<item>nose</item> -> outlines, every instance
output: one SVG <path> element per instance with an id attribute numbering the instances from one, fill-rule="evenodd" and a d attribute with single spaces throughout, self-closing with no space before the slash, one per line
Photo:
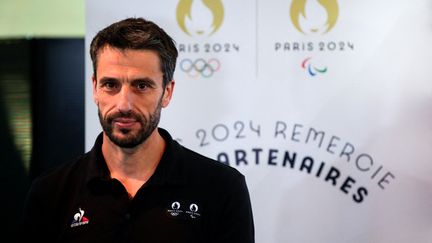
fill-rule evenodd
<path id="1" fill-rule="evenodd" d="M 125 84 L 121 89 L 119 93 L 118 92 L 119 97 L 117 103 L 117 109 L 122 113 L 129 113 L 132 109 L 133 98 L 133 94 L 129 87 L 128 88 Z"/>

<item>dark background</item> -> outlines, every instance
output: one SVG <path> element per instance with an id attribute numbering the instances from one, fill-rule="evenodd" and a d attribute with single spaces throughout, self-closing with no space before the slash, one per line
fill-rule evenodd
<path id="1" fill-rule="evenodd" d="M 0 41 L 0 161 L 1 165 L 0 182 L 2 195 L 0 208 L 2 212 L 2 220 L 1 235 L 2 239 L 16 239 L 17 232 L 26 194 L 33 179 L 55 167 L 76 158 L 84 152 L 84 107 L 85 57 L 84 38 L 63 38 L 59 39 L 13 39 Z M 30 132 L 31 144 L 30 167 L 25 168 L 22 153 L 15 145 L 13 137 L 18 135 L 11 128 L 11 120 L 7 111 L 17 107 L 6 98 L 15 95 L 17 99 L 25 99 L 29 102 L 31 128 Z M 29 89 L 22 91 L 23 84 L 28 85 Z M 6 82 L 8 89 L 4 89 Z"/>

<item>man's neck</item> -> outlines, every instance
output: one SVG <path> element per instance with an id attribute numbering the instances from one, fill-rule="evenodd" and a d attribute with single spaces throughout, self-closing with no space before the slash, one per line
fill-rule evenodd
<path id="1" fill-rule="evenodd" d="M 134 196 L 138 190 L 153 174 L 162 157 L 165 147 L 165 141 L 160 135 L 157 129 L 155 129 L 152 134 L 148 137 L 146 141 L 134 148 L 122 148 L 114 144 L 104 132 L 103 137 L 102 152 L 110 172 L 111 178 L 115 178 L 121 182 L 129 193 L 130 197 Z"/>

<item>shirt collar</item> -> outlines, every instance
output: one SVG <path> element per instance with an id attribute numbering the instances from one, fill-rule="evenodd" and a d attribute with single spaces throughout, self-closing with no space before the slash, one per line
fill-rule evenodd
<path id="1" fill-rule="evenodd" d="M 166 147 L 160 162 L 154 173 L 148 181 L 149 185 L 158 184 L 179 184 L 183 183 L 185 178 L 182 177 L 184 169 L 180 160 L 181 160 L 183 151 L 183 147 L 177 142 L 173 140 L 170 134 L 165 130 L 161 128 L 157 128 L 160 134 L 166 142 Z"/>
<path id="2" fill-rule="evenodd" d="M 183 167 L 180 162 L 181 155 L 183 151 L 183 147 L 172 139 L 171 135 L 165 130 L 158 127 L 158 131 L 165 141 L 166 145 L 165 150 L 159 163 L 154 173 L 146 183 L 145 186 L 149 186 L 169 184 L 173 184 L 178 185 L 183 184 L 185 178 L 182 177 Z M 88 167 L 86 181 L 87 185 L 92 186 L 98 186 L 102 184 L 110 183 L 110 173 L 102 153 L 103 131 L 97 137 L 93 147 L 88 154 Z"/>

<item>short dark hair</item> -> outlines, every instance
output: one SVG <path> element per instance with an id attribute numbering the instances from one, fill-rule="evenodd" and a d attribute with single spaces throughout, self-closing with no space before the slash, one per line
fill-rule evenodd
<path id="1" fill-rule="evenodd" d="M 174 40 L 161 28 L 156 24 L 143 18 L 128 18 L 114 23 L 99 31 L 92 41 L 90 47 L 90 54 L 92 61 L 94 75 L 97 76 L 96 72 L 98 61 L 98 55 L 101 50 L 107 46 L 113 47 L 121 50 L 125 50 L 129 49 L 134 50 L 151 50 L 156 51 L 160 59 L 161 70 L 163 74 L 163 82 L 164 88 L 173 78 L 178 52 Z"/>

